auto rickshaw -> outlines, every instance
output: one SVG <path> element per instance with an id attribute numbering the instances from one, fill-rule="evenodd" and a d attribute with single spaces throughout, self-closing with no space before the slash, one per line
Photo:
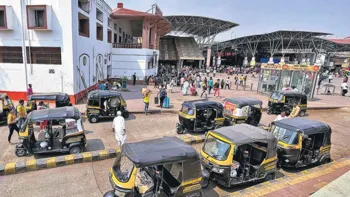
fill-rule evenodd
<path id="1" fill-rule="evenodd" d="M 201 173 L 201 165 L 199 156 L 192 146 L 187 144 L 183 141 L 176 137 L 161 137 L 163 138 L 149 140 L 133 143 L 127 143 L 122 145 L 121 154 L 118 155 L 110 171 L 109 178 L 113 190 L 106 193 L 104 197 L 135 196 L 145 197 L 158 196 L 164 196 L 183 197 L 202 196 L 201 185 L 200 183 L 202 178 Z"/>
<path id="2" fill-rule="evenodd" d="M 279 114 L 283 111 L 285 111 L 287 115 L 289 115 L 293 108 L 293 104 L 296 103 L 300 108 L 299 116 L 305 116 L 307 107 L 307 97 L 305 94 L 297 92 L 296 92 L 292 90 L 290 91 L 273 91 L 269 99 L 267 113 L 270 114 Z"/>
<path id="3" fill-rule="evenodd" d="M 259 124 L 262 114 L 262 106 L 263 102 L 261 100 L 253 98 L 241 97 L 237 97 L 235 98 L 228 98 L 224 100 L 224 116 L 233 124 L 246 123 L 251 125 L 256 126 Z"/>
<path id="4" fill-rule="evenodd" d="M 243 123 L 232 126 L 223 127 L 207 133 L 205 141 L 201 151 L 201 155 L 203 170 L 203 175 L 202 188 L 208 187 L 211 181 L 215 181 L 222 186 L 229 187 L 240 184 L 250 182 L 274 179 L 277 171 L 277 154 L 276 152 L 277 140 L 274 135 L 262 129 Z"/>
<path id="5" fill-rule="evenodd" d="M 88 103 L 86 115 L 90 123 L 94 123 L 98 122 L 99 119 L 106 118 L 113 118 L 117 115 L 117 111 L 121 111 L 124 118 L 128 118 L 129 117 L 129 113 L 127 110 L 127 106 L 126 102 L 122 96 L 120 92 L 109 90 L 94 90 L 88 93 Z"/>
<path id="6" fill-rule="evenodd" d="M 223 115 L 223 107 L 221 103 L 216 102 L 207 100 L 207 99 L 200 100 L 186 101 L 182 104 L 182 107 L 179 113 L 179 123 L 177 123 L 176 128 L 178 134 L 181 134 L 185 132 L 204 132 L 216 128 L 223 126 L 227 126 L 228 124 Z"/>
<path id="7" fill-rule="evenodd" d="M 24 156 L 28 153 L 34 154 L 49 153 L 64 153 L 68 152 L 72 154 L 81 153 L 83 149 L 87 144 L 86 138 L 79 110 L 74 107 L 62 107 L 60 108 L 46 109 L 33 111 L 28 115 L 24 124 L 19 133 L 20 143 L 16 145 L 16 155 L 20 157 Z M 39 122 L 44 125 L 44 130 L 39 131 L 40 129 L 35 124 Z M 54 124 L 54 122 L 58 122 L 58 124 Z M 38 137 L 34 135 L 38 133 Z"/>
<path id="8" fill-rule="evenodd" d="M 12 100 L 8 97 L 6 93 L 0 93 L 0 124 L 6 123 L 7 119 L 7 116 L 11 109 L 12 108 L 14 107 Z M 8 99 L 5 98 L 7 97 Z"/>
<path id="9" fill-rule="evenodd" d="M 26 109 L 27 113 L 28 113 L 34 110 L 37 110 L 37 101 L 46 101 L 50 103 L 52 102 L 55 103 L 55 108 L 68 106 L 72 106 L 72 104 L 70 102 L 70 98 L 68 94 L 64 93 L 37 93 L 39 94 L 34 94 L 29 96 L 28 99 L 27 106 L 26 104 Z"/>
<path id="10" fill-rule="evenodd" d="M 330 154 L 331 144 L 331 130 L 330 126 L 324 123 L 317 121 L 304 118 L 297 117 L 273 122 L 271 124 L 270 132 L 275 135 L 278 141 L 278 161 L 279 166 L 283 167 L 295 167 L 295 168 L 308 166 L 309 165 L 319 163 L 325 163 L 331 160 Z"/>

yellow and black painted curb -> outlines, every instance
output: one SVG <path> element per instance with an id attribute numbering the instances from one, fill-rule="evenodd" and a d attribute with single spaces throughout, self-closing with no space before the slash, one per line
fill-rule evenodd
<path id="1" fill-rule="evenodd" d="M 323 165 L 319 165 L 315 167 L 294 173 L 290 173 L 283 176 L 274 180 L 268 181 L 263 182 L 232 193 L 224 197 L 229 197 L 240 196 L 248 197 L 255 196 L 253 197 L 264 196 L 269 195 L 269 194 L 279 190 L 285 189 L 291 186 L 305 182 L 309 180 L 323 176 L 331 173 L 336 171 L 341 168 L 350 166 L 350 157 L 346 157 Z"/>
<path id="2" fill-rule="evenodd" d="M 80 154 L 73 154 L 61 156 L 47 158 L 41 159 L 35 159 L 29 160 L 25 162 L 11 162 L 4 165 L 0 164 L 0 176 L 2 176 L 32 171 L 57 167 L 80 163 L 90 162 L 103 160 L 107 159 L 114 158 L 120 153 L 120 148 L 104 150 L 88 152 L 84 152 Z M 188 144 L 194 144 L 204 142 L 204 137 L 195 136 L 191 137 L 178 137 Z"/>

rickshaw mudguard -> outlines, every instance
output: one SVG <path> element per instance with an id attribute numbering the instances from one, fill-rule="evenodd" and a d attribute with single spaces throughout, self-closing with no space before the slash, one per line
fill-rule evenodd
<path id="1" fill-rule="evenodd" d="M 229 140 L 223 137 L 219 136 L 215 134 L 210 131 L 206 134 L 206 139 L 210 134 L 213 137 L 218 139 L 229 144 L 230 144 L 230 152 L 227 157 L 226 160 L 222 161 L 217 160 L 212 157 L 204 152 L 202 148 L 200 152 L 200 153 L 203 160 L 206 160 L 214 164 L 222 166 L 230 166 L 232 164 L 233 156 L 234 155 L 233 152 L 235 145 Z"/>
<path id="2" fill-rule="evenodd" d="M 117 187 L 113 189 L 115 189 L 122 188 L 120 189 L 130 190 L 134 189 L 135 185 L 136 178 L 137 168 L 134 166 L 131 174 L 128 181 L 124 183 L 124 182 L 119 181 L 114 173 L 113 168 L 110 169 L 110 173 L 111 181 L 113 183 L 111 183 L 113 187 Z"/>
<path id="3" fill-rule="evenodd" d="M 20 129 L 19 134 L 19 138 L 24 139 L 29 137 L 29 130 L 28 125 L 23 133 Z"/>

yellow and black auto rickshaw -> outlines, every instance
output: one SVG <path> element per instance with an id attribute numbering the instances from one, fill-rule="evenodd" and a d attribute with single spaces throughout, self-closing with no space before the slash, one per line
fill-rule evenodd
<path id="1" fill-rule="evenodd" d="M 28 116 L 24 124 L 19 133 L 20 143 L 16 145 L 16 155 L 19 157 L 24 156 L 28 153 L 34 154 L 49 153 L 63 153 L 68 152 L 72 154 L 81 153 L 87 143 L 82 121 L 80 115 L 80 111 L 74 107 L 60 107 L 62 108 L 45 109 L 32 111 Z M 44 128 L 41 132 L 36 123 L 42 123 Z M 54 124 L 55 121 L 59 124 Z"/>
<path id="2" fill-rule="evenodd" d="M 0 93 L 0 124 L 6 123 L 7 119 L 7 116 L 11 109 L 12 108 L 14 107 L 12 100 L 10 99 L 6 93 Z"/>
<path id="3" fill-rule="evenodd" d="M 179 122 L 176 126 L 177 133 L 180 134 L 187 132 L 204 132 L 219 127 L 228 125 L 228 123 L 225 119 L 223 115 L 223 104 L 205 99 L 201 100 L 185 101 L 182 105 L 182 107 L 179 113 Z"/>
<path id="4" fill-rule="evenodd" d="M 176 137 L 163 137 L 163 138 L 148 140 L 140 142 L 123 144 L 121 152 L 117 157 L 113 166 L 110 170 L 109 177 L 113 190 L 106 193 L 104 197 L 135 196 L 145 197 L 158 196 L 187 197 L 202 196 L 201 185 L 201 166 L 199 156 L 192 146 L 187 144 L 183 141 Z"/>
<path id="5" fill-rule="evenodd" d="M 226 98 L 224 101 L 224 116 L 233 124 L 246 123 L 251 125 L 256 126 L 259 124 L 262 114 L 262 106 L 263 102 L 261 100 L 253 98 L 241 97 L 237 97 L 235 98 Z"/>
<path id="6" fill-rule="evenodd" d="M 290 167 L 302 167 L 318 163 L 325 163 L 330 161 L 331 137 L 331 130 L 330 126 L 324 123 L 317 121 L 298 117 L 296 118 L 285 119 L 278 121 L 272 122 L 272 125 L 270 129 L 270 132 L 275 135 L 278 141 L 278 161 L 279 166 Z"/>
<path id="7" fill-rule="evenodd" d="M 293 108 L 293 104 L 296 103 L 300 108 L 299 116 L 305 116 L 307 107 L 307 97 L 305 94 L 291 90 L 291 91 L 273 91 L 269 99 L 267 113 L 270 114 L 280 114 L 283 110 L 288 115 L 290 114 Z"/>
<path id="8" fill-rule="evenodd" d="M 72 106 L 72 104 L 70 102 L 70 98 L 68 94 L 64 93 L 37 93 L 39 94 L 34 94 L 29 96 L 28 99 L 27 106 L 26 104 L 26 109 L 27 113 L 28 113 L 34 110 L 37 110 L 37 102 L 39 101 L 43 101 L 49 103 L 47 104 L 53 103 L 55 104 L 55 108 L 68 106 Z"/>
<path id="9" fill-rule="evenodd" d="M 274 179 L 277 171 L 277 152 L 276 154 L 277 139 L 269 132 L 257 127 L 243 123 L 232 126 L 220 128 L 213 131 L 209 131 L 206 135 L 206 139 L 201 150 L 201 155 L 203 170 L 203 176 L 202 187 L 206 189 L 212 180 L 226 187 L 230 187 L 239 184 L 257 181 Z"/>
<path id="10" fill-rule="evenodd" d="M 94 123 L 98 122 L 99 119 L 106 118 L 113 118 L 117 115 L 117 111 L 121 111 L 124 118 L 128 118 L 129 117 L 129 113 L 127 110 L 127 106 L 126 102 L 122 96 L 120 92 L 109 90 L 94 90 L 88 93 L 88 103 L 86 115 L 90 123 Z"/>

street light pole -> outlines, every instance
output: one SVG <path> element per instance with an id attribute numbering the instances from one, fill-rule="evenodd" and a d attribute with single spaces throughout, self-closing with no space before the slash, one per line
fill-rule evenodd
<path id="1" fill-rule="evenodd" d="M 23 8 L 25 4 L 24 0 L 21 0 L 21 13 L 22 25 L 21 23 L 22 27 L 22 53 L 23 61 L 25 69 L 25 78 L 26 82 L 25 80 L 26 85 L 25 90 L 27 90 L 28 84 L 27 67 L 27 56 L 26 52 L 25 37 L 25 24 L 24 24 L 26 20 L 25 21 L 23 11 L 27 9 L 25 9 Z"/>

